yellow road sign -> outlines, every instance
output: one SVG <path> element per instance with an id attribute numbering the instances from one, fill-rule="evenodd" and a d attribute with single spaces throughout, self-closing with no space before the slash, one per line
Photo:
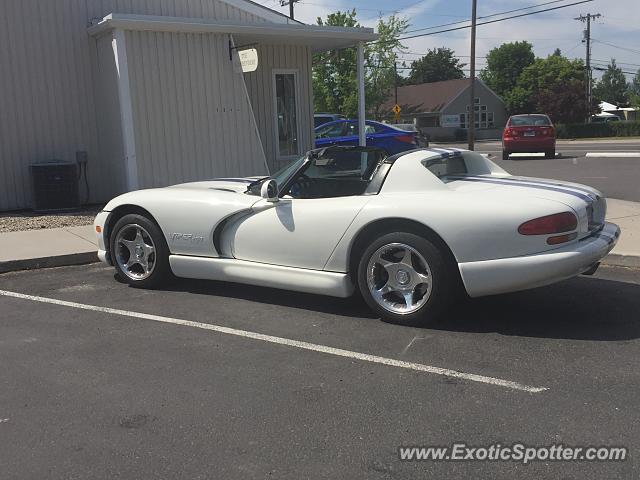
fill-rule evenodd
<path id="1" fill-rule="evenodd" d="M 392 110 L 396 115 L 397 116 L 399 115 L 401 111 L 401 107 L 397 104 L 396 103 L 392 109 Z"/>

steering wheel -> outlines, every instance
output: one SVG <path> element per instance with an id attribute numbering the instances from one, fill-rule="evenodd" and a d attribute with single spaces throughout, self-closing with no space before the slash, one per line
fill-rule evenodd
<path id="1" fill-rule="evenodd" d="M 295 198 L 299 198 L 303 195 L 309 191 L 312 184 L 312 180 L 305 174 L 301 173 L 292 184 L 289 190 L 290 195 Z"/>

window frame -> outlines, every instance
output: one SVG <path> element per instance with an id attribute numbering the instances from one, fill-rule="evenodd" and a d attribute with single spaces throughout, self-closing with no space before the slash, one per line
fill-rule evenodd
<path id="1" fill-rule="evenodd" d="M 302 131 L 301 124 L 300 86 L 299 79 L 299 69 L 295 68 L 274 68 L 271 75 L 272 81 L 272 100 L 273 104 L 272 121 L 274 122 L 273 135 L 275 144 L 276 160 L 290 160 L 301 156 L 301 135 Z M 277 84 L 276 81 L 277 75 L 287 75 L 292 73 L 294 77 L 294 86 L 296 121 L 297 152 L 285 155 L 281 154 L 280 149 L 280 144 L 278 126 Z"/>

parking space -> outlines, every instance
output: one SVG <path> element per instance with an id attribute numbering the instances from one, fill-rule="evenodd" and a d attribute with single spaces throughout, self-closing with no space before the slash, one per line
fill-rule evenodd
<path id="1" fill-rule="evenodd" d="M 634 454 L 640 442 L 637 426 L 640 337 L 640 271 L 603 267 L 595 277 L 581 277 L 547 288 L 465 302 L 431 328 L 411 329 L 382 323 L 357 299 L 335 299 L 240 285 L 177 280 L 161 291 L 134 290 L 116 281 L 109 267 L 90 265 L 1 275 L 0 290 L 20 293 L 22 298 L 1 295 L 0 372 L 0 458 L 5 478 L 400 478 L 450 477 L 539 478 L 629 478 L 639 474 Z M 539 462 L 526 466 L 511 462 L 398 462 L 398 445 L 448 445 L 457 440 L 476 445 L 503 444 L 627 445 L 632 455 L 628 461 L 608 463 L 567 463 Z"/>

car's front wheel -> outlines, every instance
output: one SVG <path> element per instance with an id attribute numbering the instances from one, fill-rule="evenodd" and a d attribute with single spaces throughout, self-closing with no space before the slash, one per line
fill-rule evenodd
<path id="1" fill-rule="evenodd" d="M 169 255 L 167 244 L 160 228 L 152 221 L 144 216 L 136 214 L 128 214 L 119 219 L 114 226 L 110 239 L 110 250 L 114 265 L 120 277 L 132 286 L 143 288 L 155 288 L 170 276 Z"/>
<path id="2" fill-rule="evenodd" d="M 385 234 L 370 244 L 361 257 L 358 270 L 358 285 L 361 293 L 367 304 L 385 321 L 410 326 L 420 326 L 436 319 L 446 308 L 455 296 L 455 275 L 447 261 L 446 254 L 429 240 L 415 234 L 406 232 Z"/>

